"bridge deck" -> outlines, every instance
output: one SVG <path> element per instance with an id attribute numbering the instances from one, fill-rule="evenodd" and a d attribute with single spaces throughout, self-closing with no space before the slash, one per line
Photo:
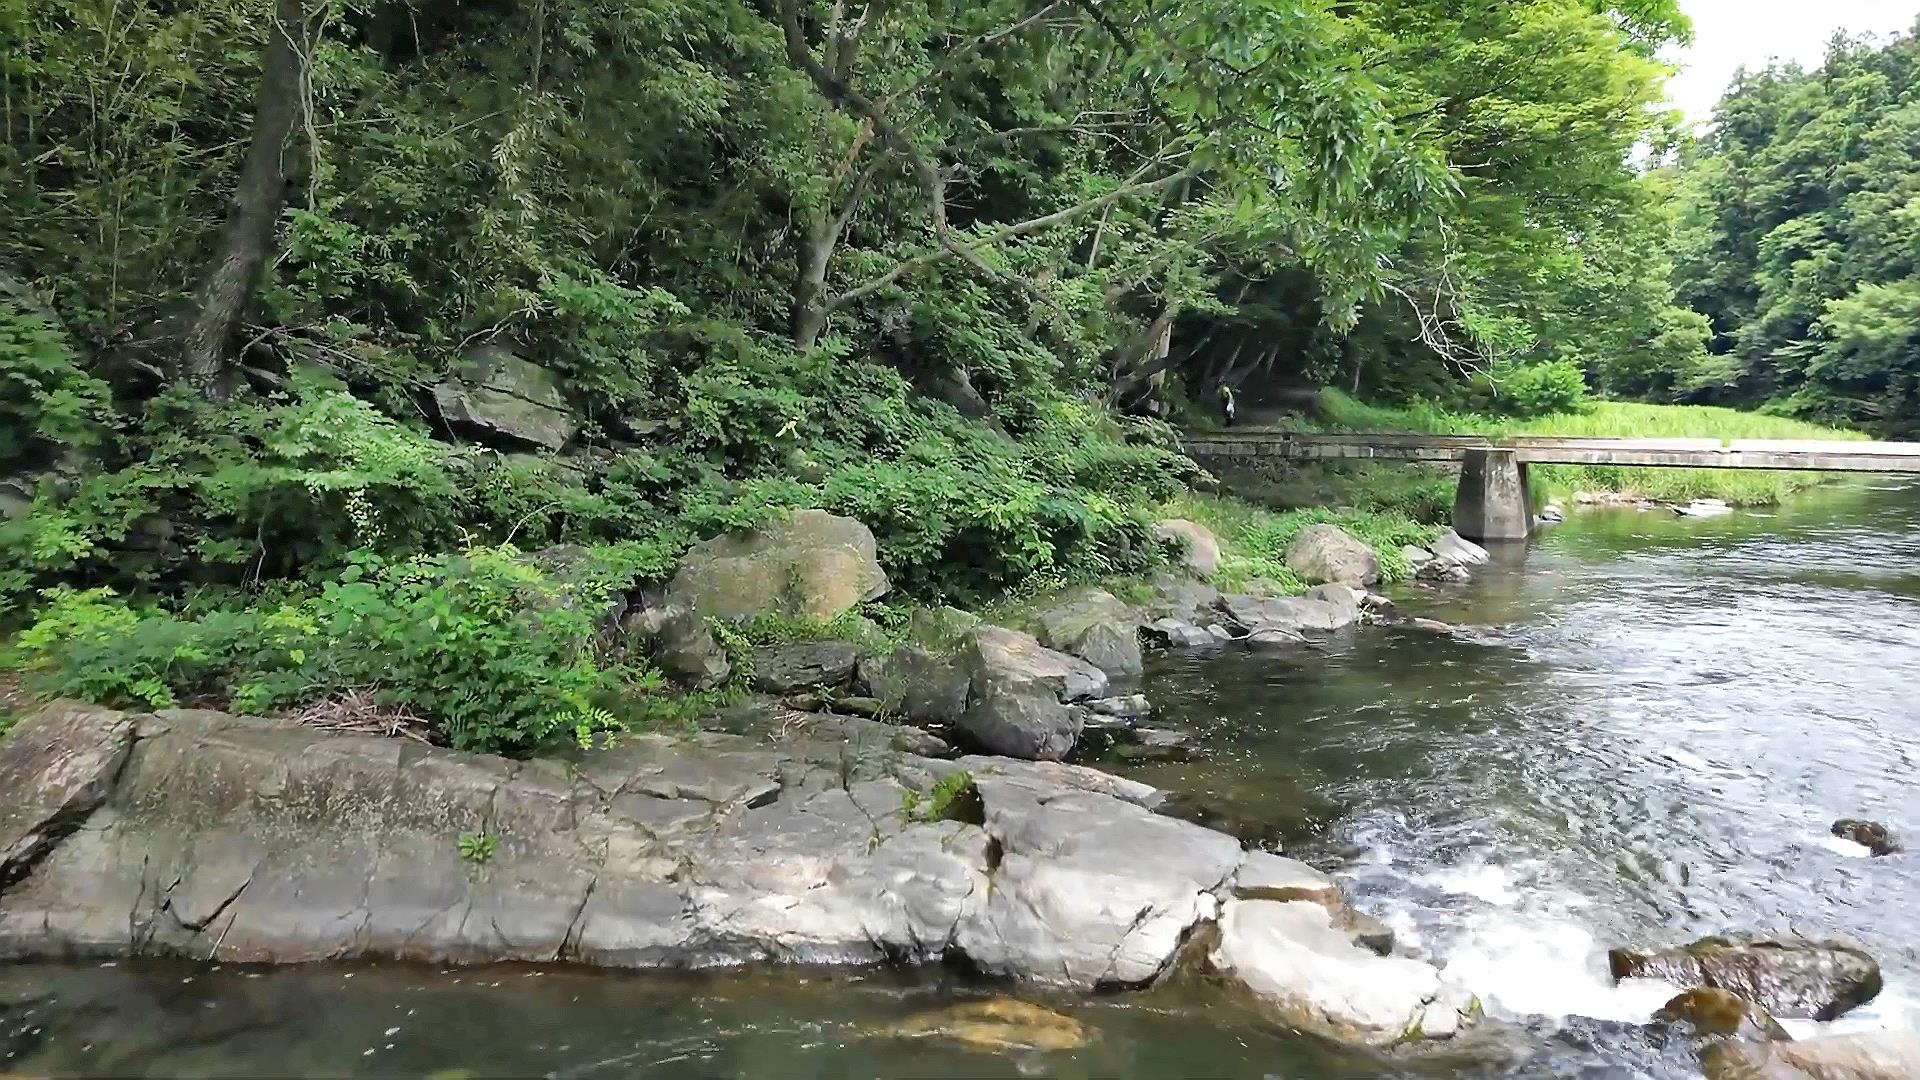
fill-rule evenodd
<path id="1" fill-rule="evenodd" d="M 1895 442 L 1605 438 L 1526 436 L 1491 438 L 1478 435 L 1313 434 L 1256 428 L 1189 430 L 1182 434 L 1187 451 L 1198 456 L 1456 461 L 1475 450 L 1511 450 L 1519 462 L 1546 464 L 1592 464 L 1723 469 L 1763 469 L 1920 474 L 1920 443 Z"/>

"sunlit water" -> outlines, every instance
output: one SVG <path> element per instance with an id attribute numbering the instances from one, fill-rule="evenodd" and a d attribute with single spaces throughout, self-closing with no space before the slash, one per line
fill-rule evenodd
<path id="1" fill-rule="evenodd" d="M 1202 986 L 1051 1004 L 1084 1020 L 1095 1035 L 1082 1051 L 994 1055 L 888 1034 L 905 1016 L 981 990 L 939 973 L 626 976 L 518 969 L 323 968 L 271 973 L 165 965 L 0 968 L 0 1073 L 659 1076 L 1261 1076 L 1302 1078 L 1470 1076 L 1694 1077 L 1691 1053 L 1638 1026 L 1667 995 L 1662 986 L 1611 986 L 1603 956 L 1610 944 L 1674 942 L 1725 929 L 1850 937 L 1878 956 L 1889 978 L 1886 993 L 1837 1027 L 1920 1027 L 1920 856 L 1875 860 L 1826 833 L 1835 817 L 1868 816 L 1920 837 L 1920 490 L 1832 491 L 1779 512 L 1694 521 L 1637 513 L 1581 515 L 1467 587 L 1404 591 L 1402 608 L 1475 629 L 1458 639 L 1375 629 L 1313 653 L 1169 658 L 1147 677 L 1162 720 L 1198 729 L 1214 755 L 1203 763 L 1133 767 L 1133 774 L 1207 804 L 1214 815 L 1339 874 L 1358 904 L 1396 927 L 1402 950 L 1432 959 L 1480 994 L 1493 1017 L 1480 1033 L 1437 1056 L 1386 1058 L 1331 1050 L 1271 1028 Z"/>

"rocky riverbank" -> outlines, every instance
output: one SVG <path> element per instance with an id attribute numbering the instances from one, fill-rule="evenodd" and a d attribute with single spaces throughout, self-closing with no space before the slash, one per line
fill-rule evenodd
<path id="1" fill-rule="evenodd" d="M 637 736 L 556 759 L 524 762 L 207 712 L 129 714 L 61 701 L 25 720 L 0 748 L 0 957 L 11 959 L 162 955 L 258 964 L 376 957 L 444 963 L 520 960 L 631 968 L 697 968 L 767 962 L 832 965 L 958 961 L 988 977 L 1081 990 L 1148 986 L 1177 969 L 1209 972 L 1289 1026 L 1347 1041 L 1382 1045 L 1452 1034 L 1474 1006 L 1426 962 L 1379 955 L 1353 940 L 1334 883 L 1310 868 L 1155 811 L 1154 789 L 1076 765 L 975 757 L 941 760 L 894 747 L 917 733 L 847 717 L 766 712 L 758 735 Z"/>

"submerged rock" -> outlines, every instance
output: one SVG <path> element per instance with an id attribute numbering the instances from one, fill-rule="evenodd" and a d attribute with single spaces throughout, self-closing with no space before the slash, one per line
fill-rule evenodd
<path id="1" fill-rule="evenodd" d="M 1844 1035 L 1822 1036 L 1802 1041 L 1758 1043 L 1730 1042 L 1710 1047 L 1703 1056 L 1703 1067 L 1708 1080 L 1912 1080 L 1920 1075 L 1920 1032 L 1873 1032 Z"/>
<path id="2" fill-rule="evenodd" d="M 1780 1017 L 1830 1020 L 1877 996 L 1882 982 L 1878 963 L 1862 950 L 1842 943 L 1787 939 L 1708 937 L 1683 947 L 1649 950 L 1617 948 L 1609 951 L 1609 966 L 1615 980 L 1632 977 L 1660 979 L 1683 987 L 1726 989 Z"/>
<path id="3" fill-rule="evenodd" d="M 874 535 L 859 521 L 813 509 L 796 511 L 779 521 L 745 533 L 722 535 L 695 546 L 681 561 L 667 592 L 669 603 L 699 614 L 726 619 L 745 619 L 768 613 L 799 618 L 829 619 L 862 603 L 885 595 L 891 585 L 878 562 Z"/>
<path id="4" fill-rule="evenodd" d="M 1124 738 L 1120 739 L 1117 751 L 1120 757 L 1127 760 L 1188 762 L 1202 759 L 1208 756 L 1205 749 L 1192 733 L 1180 729 L 1138 726 L 1127 731 Z"/>
<path id="5" fill-rule="evenodd" d="M 1209 578 L 1217 571 L 1221 555 L 1221 546 L 1216 536 L 1204 526 L 1186 519 L 1169 519 L 1158 522 L 1153 528 L 1153 535 L 1161 541 L 1180 544 L 1182 552 L 1182 563 L 1189 572 L 1202 579 Z"/>
<path id="6" fill-rule="evenodd" d="M 919 1014 L 888 1029 L 892 1036 L 907 1038 L 939 1037 L 949 1039 L 977 1049 L 995 1052 L 1014 1050 L 1064 1051 L 1082 1047 L 1087 1039 L 1085 1027 L 1078 1020 L 1054 1011 L 1010 998 L 997 998 L 983 1001 L 967 1002 Z"/>
<path id="7" fill-rule="evenodd" d="M 1448 560 L 1468 567 L 1486 564 L 1491 559 L 1488 551 L 1479 545 L 1465 539 L 1452 529 L 1448 529 L 1440 534 L 1430 546 L 1433 553 L 1437 558 Z"/>
<path id="8" fill-rule="evenodd" d="M 1655 1021 L 1671 1024 L 1684 1024 L 1696 1035 L 1754 1041 L 1790 1041 L 1790 1036 L 1765 1009 L 1728 990 L 1709 988 L 1696 988 L 1685 991 L 1671 999 L 1654 1014 Z"/>
<path id="9" fill-rule="evenodd" d="M 1417 566 L 1415 575 L 1416 580 L 1439 583 L 1454 584 L 1463 584 L 1471 581 L 1471 574 L 1465 566 L 1450 558 L 1435 557 Z"/>
<path id="10" fill-rule="evenodd" d="M 1335 583 L 1359 589 L 1379 582 L 1381 570 L 1379 556 L 1372 548 L 1337 525 L 1317 524 L 1301 529 L 1289 543 L 1285 556 L 1287 567 L 1309 584 Z"/>
<path id="11" fill-rule="evenodd" d="M 1832 834 L 1867 848 L 1873 856 L 1879 857 L 1902 853 L 1904 848 L 1897 836 L 1883 824 L 1859 819 L 1841 819 L 1834 822 L 1831 827 Z"/>

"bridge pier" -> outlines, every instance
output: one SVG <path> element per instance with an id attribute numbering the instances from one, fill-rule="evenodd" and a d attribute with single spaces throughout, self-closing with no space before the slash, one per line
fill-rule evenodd
<path id="1" fill-rule="evenodd" d="M 1526 540 L 1530 536 L 1532 515 L 1526 463 L 1519 461 L 1514 450 L 1490 449 L 1469 449 L 1464 452 L 1452 518 L 1454 530 L 1463 537 L 1477 542 Z"/>

